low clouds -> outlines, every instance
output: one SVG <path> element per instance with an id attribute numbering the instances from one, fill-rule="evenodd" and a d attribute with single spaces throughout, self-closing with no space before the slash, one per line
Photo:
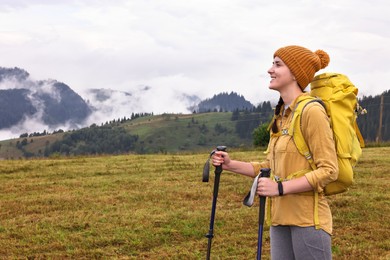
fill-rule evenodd
<path id="1" fill-rule="evenodd" d="M 90 105 L 94 108 L 92 115 L 87 119 L 86 124 L 98 123 L 98 124 L 115 119 L 126 117 L 126 118 L 130 118 L 132 113 L 151 113 L 155 114 L 170 113 L 181 113 L 185 114 L 192 113 L 196 106 L 201 101 L 199 97 L 195 95 L 188 95 L 183 87 L 183 90 L 176 90 L 172 88 L 165 89 L 142 85 L 131 91 L 121 91 L 109 89 L 92 89 L 85 91 L 81 94 L 88 103 Z"/>

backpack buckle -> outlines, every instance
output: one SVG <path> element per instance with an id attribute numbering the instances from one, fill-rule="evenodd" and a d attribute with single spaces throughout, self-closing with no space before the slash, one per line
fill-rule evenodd
<path id="1" fill-rule="evenodd" d="M 307 160 L 311 160 L 312 158 L 311 153 L 310 152 L 306 152 L 305 155 L 304 155 Z"/>

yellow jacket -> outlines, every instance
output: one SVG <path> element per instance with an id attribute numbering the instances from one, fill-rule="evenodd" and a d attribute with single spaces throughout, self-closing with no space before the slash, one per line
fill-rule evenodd
<path id="1" fill-rule="evenodd" d="M 294 143 L 293 137 L 289 135 L 272 136 L 269 143 L 267 159 L 262 163 L 252 162 L 256 175 L 263 168 L 270 168 L 273 175 L 284 179 L 291 174 L 304 170 L 308 171 L 305 176 L 315 191 L 319 193 L 318 200 L 318 209 L 319 227 L 331 235 L 332 231 L 332 215 L 326 198 L 323 193 L 323 188 L 329 183 L 337 179 L 338 173 L 337 157 L 331 129 L 328 117 L 324 108 L 317 102 L 311 102 L 305 109 L 302 115 L 302 132 L 310 150 L 317 169 L 312 171 L 309 163 L 305 157 L 300 154 Z M 282 225 L 289 225 L 305 227 L 310 226 L 314 226 L 314 211 L 315 207 L 314 192 L 307 192 L 296 194 L 290 194 L 279 197 L 273 197 L 268 200 L 271 204 L 271 222 L 273 226 Z M 292 111 L 296 105 L 297 99 L 285 110 L 283 107 L 280 114 L 276 119 L 279 130 L 288 129 L 292 119 Z"/>

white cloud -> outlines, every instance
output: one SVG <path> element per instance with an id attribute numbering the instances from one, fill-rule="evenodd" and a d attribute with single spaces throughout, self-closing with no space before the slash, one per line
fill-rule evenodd
<path id="1" fill-rule="evenodd" d="M 174 102 L 175 90 L 186 90 L 190 94 L 196 94 L 206 98 L 223 91 L 236 91 L 254 103 L 277 98 L 278 94 L 269 90 L 267 70 L 271 64 L 273 52 L 279 47 L 291 44 L 299 44 L 314 50 L 323 49 L 331 55 L 331 62 L 327 71 L 336 71 L 346 73 L 365 94 L 378 94 L 390 88 L 384 83 L 390 81 L 390 67 L 386 65 L 390 55 L 389 45 L 390 33 L 387 29 L 389 23 L 388 12 L 390 8 L 388 1 L 379 0 L 374 3 L 360 0 L 330 1 L 307 0 L 295 1 L 229 0 L 196 0 L 94 1 L 90 0 L 58 1 L 41 0 L 29 1 L 16 0 L 8 1 L 0 0 L 0 55 L 2 59 L 0 66 L 9 67 L 17 66 L 27 70 L 36 79 L 52 78 L 64 82 L 77 92 L 90 88 L 109 88 L 127 91 L 137 91 L 138 85 L 150 85 L 159 97 L 156 101 L 151 97 L 148 106 L 156 113 L 176 109 L 181 112 L 182 107 Z M 172 106 L 166 107 L 167 101 Z"/>

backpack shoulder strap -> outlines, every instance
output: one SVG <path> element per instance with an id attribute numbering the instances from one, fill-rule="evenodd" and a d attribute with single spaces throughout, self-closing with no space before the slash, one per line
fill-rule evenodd
<path id="1" fill-rule="evenodd" d="M 303 112 L 307 105 L 313 102 L 318 102 L 325 107 L 322 101 L 318 98 L 313 97 L 309 96 L 305 96 L 302 100 L 298 100 L 296 107 L 294 108 L 292 121 L 288 131 L 289 131 L 289 135 L 293 136 L 294 141 L 296 146 L 298 150 L 308 161 L 310 165 L 313 170 L 317 169 L 307 144 L 303 136 L 301 125 L 301 117 Z"/>

